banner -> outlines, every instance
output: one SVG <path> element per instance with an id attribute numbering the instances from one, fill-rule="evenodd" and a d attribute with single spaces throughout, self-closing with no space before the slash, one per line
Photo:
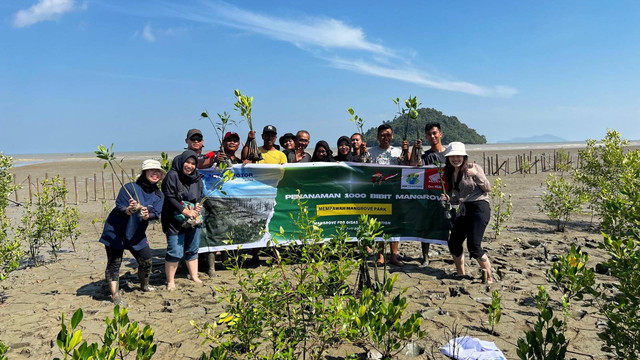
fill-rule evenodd
<path id="1" fill-rule="evenodd" d="M 366 214 L 382 222 L 384 233 L 391 236 L 390 241 L 417 241 L 446 244 L 448 236 L 448 222 L 440 202 L 442 188 L 439 171 L 435 166 L 417 167 L 337 162 L 339 163 L 301 163 L 280 165 L 250 164 L 233 166 L 234 179 L 224 184 L 220 190 L 215 190 L 221 183 L 220 171 L 216 168 L 199 170 L 204 176 L 205 191 L 209 196 L 204 205 L 204 225 L 201 233 L 200 252 L 209 252 L 227 249 L 265 247 L 272 238 L 280 244 L 296 238 L 295 234 L 300 231 L 293 224 L 299 213 L 298 200 L 304 201 L 310 216 L 317 216 L 316 225 L 323 229 L 323 235 L 328 238 L 335 233 L 336 229 L 343 226 L 350 236 L 355 237 L 360 214 Z"/>

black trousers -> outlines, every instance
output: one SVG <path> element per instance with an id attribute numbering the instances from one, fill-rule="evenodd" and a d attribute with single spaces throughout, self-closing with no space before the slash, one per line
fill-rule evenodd
<path id="1" fill-rule="evenodd" d="M 463 242 L 467 239 L 467 247 L 471 257 L 476 259 L 482 257 L 484 254 L 481 244 L 486 227 L 489 223 L 491 210 L 488 201 L 476 201 L 474 202 L 465 203 L 465 215 L 457 217 L 451 231 L 448 243 L 449 250 L 452 255 L 458 257 L 462 255 L 463 251 Z"/>
<path id="2" fill-rule="evenodd" d="M 107 264 L 105 272 L 105 277 L 107 281 L 119 281 L 119 271 L 124 253 L 124 249 L 117 249 L 109 246 L 105 246 L 107 257 Z M 134 257 L 138 263 L 139 267 L 139 273 L 150 271 L 152 262 L 151 259 L 152 256 L 150 247 L 148 246 L 140 250 L 135 250 L 131 248 L 127 249 Z"/>

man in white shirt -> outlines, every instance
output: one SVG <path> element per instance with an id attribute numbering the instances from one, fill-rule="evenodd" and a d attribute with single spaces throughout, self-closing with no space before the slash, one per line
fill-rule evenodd
<path id="1" fill-rule="evenodd" d="M 402 149 L 408 149 L 408 141 L 403 141 L 402 148 L 392 146 L 391 144 L 393 140 L 393 131 L 391 126 L 387 124 L 383 124 L 378 127 L 377 139 L 378 137 L 379 145 L 371 148 L 369 150 L 373 163 L 395 165 L 401 165 L 398 158 L 402 155 Z M 399 244 L 398 242 L 390 242 L 390 263 L 397 266 L 403 266 L 404 264 L 397 259 Z M 379 265 L 384 264 L 384 247 L 379 252 L 379 257 L 377 261 Z"/>

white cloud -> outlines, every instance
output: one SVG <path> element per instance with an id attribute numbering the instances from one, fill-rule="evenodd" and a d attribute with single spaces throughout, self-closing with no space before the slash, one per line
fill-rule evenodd
<path id="1" fill-rule="evenodd" d="M 211 15 L 205 14 L 199 9 L 173 8 L 181 17 L 193 21 L 222 25 L 256 33 L 275 39 L 289 42 L 301 48 L 312 47 L 319 47 L 327 49 L 341 49 L 358 50 L 391 56 L 393 52 L 384 46 L 367 40 L 362 28 L 349 26 L 341 21 L 332 18 L 304 17 L 297 19 L 287 19 L 268 16 L 244 10 L 221 1 L 208 5 L 212 11 Z"/>
<path id="2" fill-rule="evenodd" d="M 419 70 L 405 59 L 417 58 L 417 52 L 412 49 L 399 51 L 375 42 L 369 41 L 361 28 L 351 26 L 337 19 L 306 16 L 292 19 L 269 16 L 245 10 L 223 2 L 206 4 L 211 11 L 183 7 L 174 3 L 166 4 L 171 14 L 187 20 L 225 26 L 262 35 L 274 39 L 288 42 L 328 61 L 332 67 L 374 76 L 388 78 L 438 89 L 465 93 L 479 96 L 498 97 L 511 97 L 518 93 L 517 89 L 506 86 L 483 86 L 464 81 L 445 80 Z M 358 60 L 345 58 L 353 55 L 353 51 L 362 54 Z M 351 53 L 345 54 L 345 49 Z"/>
<path id="3" fill-rule="evenodd" d="M 152 31 L 151 25 L 150 24 L 146 24 L 142 32 L 142 37 L 146 40 L 150 42 L 155 42 L 156 40 L 156 38 Z"/>
<path id="4" fill-rule="evenodd" d="M 439 89 L 464 93 L 481 96 L 502 97 L 510 97 L 517 94 L 517 90 L 511 87 L 503 86 L 486 87 L 463 81 L 455 81 L 440 79 L 429 75 L 413 68 L 409 65 L 397 65 L 383 66 L 370 62 L 359 60 L 352 60 L 333 58 L 328 60 L 334 67 L 364 74 L 393 79 Z"/>
<path id="5" fill-rule="evenodd" d="M 56 19 L 74 8 L 74 0 L 39 0 L 39 2 L 27 9 L 18 11 L 15 16 L 14 21 L 14 27 L 27 27 L 43 21 Z"/>

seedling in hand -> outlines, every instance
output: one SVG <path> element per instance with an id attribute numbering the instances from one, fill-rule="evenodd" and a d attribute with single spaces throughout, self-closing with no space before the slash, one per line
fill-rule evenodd
<path id="1" fill-rule="evenodd" d="M 113 144 L 107 149 L 104 145 L 100 144 L 97 151 L 93 151 L 95 152 L 97 158 L 107 161 L 104 165 L 105 170 L 109 166 L 110 166 L 115 176 L 118 180 L 122 187 L 126 192 L 129 195 L 130 199 L 135 199 L 134 198 L 124 185 L 123 182 L 118 175 L 113 165 L 114 162 L 128 178 L 130 182 L 134 182 L 133 181 L 122 167 L 121 164 L 124 159 L 118 161 L 113 150 Z M 140 210 L 142 207 L 140 204 L 139 198 L 136 191 L 134 186 L 133 188 L 136 202 L 137 202 L 136 208 L 136 212 Z"/>

